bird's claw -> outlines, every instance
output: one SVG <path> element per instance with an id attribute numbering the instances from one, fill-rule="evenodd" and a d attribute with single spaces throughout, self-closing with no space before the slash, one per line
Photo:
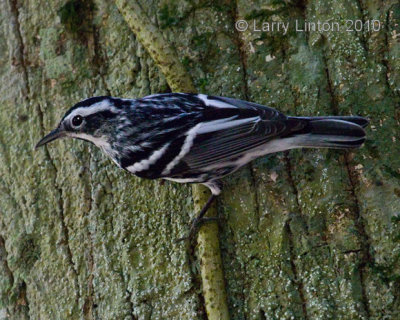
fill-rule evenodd
<path id="1" fill-rule="evenodd" d="M 187 240 L 192 241 L 197 234 L 201 226 L 207 223 L 220 220 L 219 219 L 219 217 L 203 217 L 199 219 L 197 218 L 193 218 L 189 232 L 186 236 L 176 239 L 176 242 L 186 241 Z"/>

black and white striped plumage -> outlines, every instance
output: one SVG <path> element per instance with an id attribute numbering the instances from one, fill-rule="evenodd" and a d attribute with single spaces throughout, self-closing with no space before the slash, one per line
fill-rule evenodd
<path id="1" fill-rule="evenodd" d="M 37 147 L 57 138 L 67 136 L 90 141 L 103 150 L 120 167 L 140 177 L 152 179 L 161 178 L 183 183 L 202 183 L 209 187 L 214 195 L 220 194 L 219 179 L 233 172 L 254 159 L 267 154 L 299 147 L 353 148 L 361 146 L 365 139 L 364 127 L 368 124 L 368 120 L 361 117 L 288 117 L 274 109 L 254 103 L 223 97 L 218 97 L 201 94 L 168 93 L 153 95 L 134 100 L 109 97 L 100 97 L 90 98 L 75 105 L 65 114 L 58 127 L 38 143 Z"/>

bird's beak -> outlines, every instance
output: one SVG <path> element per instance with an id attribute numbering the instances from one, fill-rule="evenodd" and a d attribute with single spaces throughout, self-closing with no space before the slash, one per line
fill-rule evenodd
<path id="1" fill-rule="evenodd" d="M 66 134 L 64 130 L 63 130 L 59 127 L 57 127 L 57 128 L 53 130 L 39 141 L 36 145 L 35 148 L 36 149 L 52 141 L 62 137 L 66 136 Z"/>

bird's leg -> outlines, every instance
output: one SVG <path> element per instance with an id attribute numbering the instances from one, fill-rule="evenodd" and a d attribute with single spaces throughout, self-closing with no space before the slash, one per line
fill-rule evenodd
<path id="1" fill-rule="evenodd" d="M 203 207 L 198 215 L 192 220 L 190 229 L 188 235 L 184 237 L 177 239 L 177 243 L 178 242 L 185 240 L 190 240 L 196 235 L 199 230 L 199 229 L 204 223 L 212 221 L 215 221 L 219 218 L 215 217 L 204 217 L 205 214 L 212 204 L 216 197 L 213 193 L 207 201 L 207 202 Z"/>

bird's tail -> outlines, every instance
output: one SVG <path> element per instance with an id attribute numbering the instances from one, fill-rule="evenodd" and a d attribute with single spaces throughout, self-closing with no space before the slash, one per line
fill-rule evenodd
<path id="1" fill-rule="evenodd" d="M 359 148 L 365 142 L 365 133 L 364 128 L 368 125 L 369 120 L 365 118 L 356 116 L 328 116 L 326 117 L 290 117 L 289 119 L 304 121 L 306 121 L 305 127 L 301 130 L 294 133 L 295 143 L 297 147 L 314 147 L 348 149 L 349 148 Z"/>

